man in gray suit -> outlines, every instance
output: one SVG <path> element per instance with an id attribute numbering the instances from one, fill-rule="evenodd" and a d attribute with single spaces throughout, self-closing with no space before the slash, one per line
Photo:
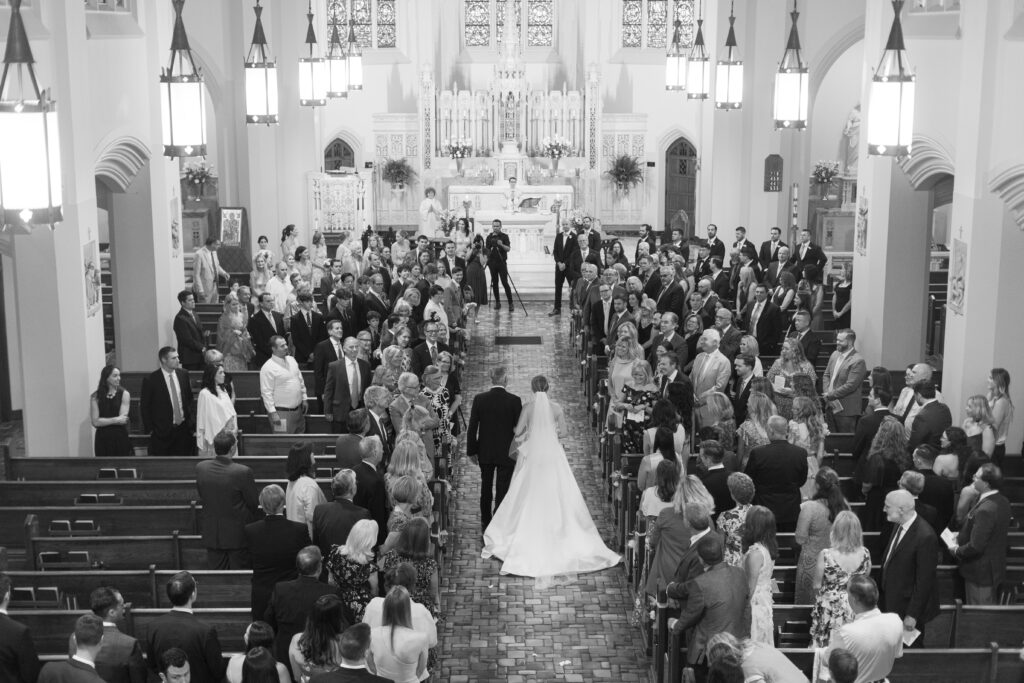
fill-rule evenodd
<path id="1" fill-rule="evenodd" d="M 724 560 L 724 545 L 720 536 L 710 534 L 697 541 L 697 552 L 706 571 L 688 583 L 688 595 L 685 607 L 677 620 L 669 620 L 669 628 L 677 635 L 687 629 L 691 629 L 686 643 L 688 664 L 700 673 L 706 674 L 705 649 L 710 638 L 717 633 L 727 632 L 738 638 L 749 636 L 751 617 L 747 580 L 743 570 L 726 564 Z M 703 676 L 698 675 L 698 680 L 703 680 Z"/>
<path id="2" fill-rule="evenodd" d="M 823 398 L 827 403 L 835 420 L 837 432 L 848 433 L 854 432 L 858 418 L 863 411 L 862 398 L 862 387 L 867 371 L 865 360 L 855 349 L 856 334 L 851 328 L 836 332 L 836 349 L 832 354 L 822 378 L 822 388 Z"/>
<path id="3" fill-rule="evenodd" d="M 147 669 L 139 642 L 135 638 L 120 632 L 116 623 L 124 619 L 125 603 L 120 592 L 112 587 L 99 587 L 90 593 L 90 610 L 103 621 L 103 635 L 102 644 L 94 662 L 97 673 L 108 683 L 144 683 L 147 679 Z M 78 648 L 75 635 L 69 636 L 69 655 L 74 655 Z"/>
<path id="4" fill-rule="evenodd" d="M 201 531 L 204 544 L 207 550 L 208 568 L 216 570 L 235 570 L 252 568 L 244 527 L 259 517 L 258 491 L 251 468 L 232 461 L 236 439 L 231 433 L 223 432 L 214 437 L 215 458 L 202 461 L 196 466 L 197 488 L 202 505 L 201 518 Z"/>

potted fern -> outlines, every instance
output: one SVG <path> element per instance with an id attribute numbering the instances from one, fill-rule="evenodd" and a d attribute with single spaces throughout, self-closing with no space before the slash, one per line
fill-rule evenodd
<path id="1" fill-rule="evenodd" d="M 400 191 L 404 191 L 405 185 L 412 182 L 415 178 L 415 172 L 409 163 L 404 157 L 400 159 L 387 159 L 382 168 L 382 178 L 390 184 L 393 190 Z"/>
<path id="2" fill-rule="evenodd" d="M 643 175 L 643 171 L 637 158 L 624 154 L 615 158 L 606 174 L 615 184 L 618 190 L 626 194 L 644 180 Z"/>

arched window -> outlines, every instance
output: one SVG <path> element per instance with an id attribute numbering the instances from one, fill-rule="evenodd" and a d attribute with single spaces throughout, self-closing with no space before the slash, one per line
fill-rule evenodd
<path id="1" fill-rule="evenodd" d="M 395 48 L 397 43 L 396 0 L 328 0 L 327 11 L 327 37 L 330 37 L 330 27 L 337 23 L 339 27 L 339 34 L 343 42 L 347 39 L 349 25 L 348 6 L 351 1 L 355 36 L 357 45 L 362 48 Z"/>
<path id="2" fill-rule="evenodd" d="M 654 48 L 659 49 L 667 47 L 671 40 L 674 27 L 674 21 L 678 19 L 681 23 L 681 41 L 684 48 L 692 47 L 695 30 L 694 0 L 622 0 L 622 46 L 628 48 Z"/>
<path id="3" fill-rule="evenodd" d="M 517 27 L 520 37 L 520 44 L 527 48 L 544 48 L 553 46 L 554 27 L 554 0 L 463 0 L 463 38 L 465 47 L 486 48 L 492 47 L 500 48 L 504 26 L 504 18 L 506 2 L 513 2 Z M 522 23 L 525 9 L 526 24 Z"/>
<path id="4" fill-rule="evenodd" d="M 354 153 L 351 147 L 346 142 L 339 138 L 335 138 L 325 149 L 324 154 L 324 169 L 327 171 L 335 171 L 347 168 L 354 168 L 355 164 Z"/>

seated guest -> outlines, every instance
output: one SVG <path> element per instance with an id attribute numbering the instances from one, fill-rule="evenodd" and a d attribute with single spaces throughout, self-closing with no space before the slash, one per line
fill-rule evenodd
<path id="1" fill-rule="evenodd" d="M 146 632 L 146 657 L 153 676 L 167 670 L 160 655 L 173 647 L 184 652 L 192 681 L 199 683 L 220 683 L 224 676 L 224 661 L 216 629 L 193 614 L 193 607 L 196 597 L 196 583 L 190 572 L 176 573 L 168 582 L 166 588 L 168 598 L 172 606 L 169 612 L 156 618 L 150 623 Z"/>
<path id="2" fill-rule="evenodd" d="M 357 480 L 355 472 L 349 469 L 343 469 L 335 474 L 331 485 L 334 501 L 316 506 L 314 512 L 312 542 L 320 548 L 321 555 L 325 557 L 330 554 L 332 548 L 345 543 L 351 529 L 358 521 L 370 518 L 370 514 L 365 508 L 352 503 L 357 489 Z"/>
<path id="3" fill-rule="evenodd" d="M 294 580 L 280 582 L 274 587 L 265 616 L 266 621 L 276 632 L 273 645 L 273 651 L 278 661 L 288 662 L 288 649 L 294 635 L 302 631 L 315 603 L 321 596 L 335 593 L 334 589 L 319 579 L 322 569 L 322 557 L 319 549 L 314 544 L 304 548 L 297 554 L 295 562 L 298 576 Z M 351 620 L 351 615 L 346 615 L 347 620 Z"/>
<path id="4" fill-rule="evenodd" d="M 729 632 L 720 632 L 711 636 L 708 642 L 707 651 L 708 663 L 712 665 L 718 660 L 726 658 L 735 658 L 739 660 L 745 680 L 753 682 L 760 681 L 764 683 L 808 683 L 808 679 L 789 658 L 772 645 L 754 641 L 746 638 L 738 638 Z"/>
<path id="5" fill-rule="evenodd" d="M 335 458 L 337 467 L 353 469 L 362 461 L 362 454 L 360 445 L 363 438 L 369 430 L 369 417 L 367 409 L 362 408 L 350 411 L 347 417 L 347 433 L 343 433 L 338 436 L 335 446 Z"/>
<path id="6" fill-rule="evenodd" d="M 304 523 L 311 537 L 313 532 L 313 519 L 315 508 L 326 502 L 326 498 L 315 477 L 316 472 L 315 461 L 312 454 L 312 446 L 307 442 L 299 442 L 293 444 L 289 451 L 286 463 L 287 487 L 285 494 L 285 511 L 288 520 Z"/>
<path id="7" fill-rule="evenodd" d="M 94 589 L 90 595 L 90 610 L 103 621 L 103 640 L 102 645 L 94 660 L 96 671 L 106 683 L 146 683 L 147 671 L 140 644 L 135 638 L 122 633 L 116 624 L 124 619 L 125 603 L 120 592 L 110 586 Z M 78 648 L 73 633 L 69 639 L 69 654 L 73 656 Z"/>
<path id="8" fill-rule="evenodd" d="M 680 471 L 680 465 L 673 459 L 662 459 L 658 464 L 655 471 L 654 484 L 644 489 L 639 508 L 642 514 L 648 518 L 656 518 L 663 510 L 672 506 L 675 493 L 679 481 Z"/>
<path id="9" fill-rule="evenodd" d="M 276 660 L 272 654 L 275 637 L 273 628 L 265 622 L 257 620 L 248 625 L 244 634 L 245 652 L 236 654 L 229 659 L 226 672 L 227 683 L 240 683 L 253 679 L 244 675 L 246 669 L 258 669 L 265 668 L 276 672 L 278 683 L 291 683 L 291 677 L 287 666 Z M 266 680 L 262 678 L 257 680 Z"/>
<path id="10" fill-rule="evenodd" d="M 418 517 L 409 521 L 401 531 L 394 549 L 380 557 L 380 567 L 384 572 L 389 571 L 392 567 L 402 563 L 411 563 L 416 570 L 417 575 L 416 586 L 412 593 L 413 599 L 427 607 L 436 618 L 439 614 L 439 570 L 431 552 L 430 531 L 426 520 Z"/>
<path id="11" fill-rule="evenodd" d="M 338 587 L 338 593 L 346 607 L 356 620 L 360 620 L 366 605 L 377 592 L 377 568 L 374 563 L 374 548 L 377 538 L 377 526 L 374 520 L 360 520 L 353 527 L 343 545 L 333 547 L 325 562 L 331 583 Z"/>
<path id="12" fill-rule="evenodd" d="M 891 673 L 895 659 L 903 655 L 903 621 L 895 614 L 881 612 L 878 608 L 878 590 L 874 581 L 866 575 L 855 575 L 848 581 L 847 598 L 854 615 L 853 621 L 833 630 L 827 651 L 830 658 L 832 651 L 839 648 L 849 651 L 858 662 L 858 673 L 855 683 L 864 683 L 883 680 Z"/>
<path id="13" fill-rule="evenodd" d="M 73 639 L 76 648 L 74 653 L 66 660 L 49 662 L 43 666 L 38 678 L 39 683 L 105 683 L 97 672 L 95 662 L 101 648 L 104 635 L 103 619 L 93 614 L 84 614 L 77 619 L 74 628 Z"/>
<path id="14" fill-rule="evenodd" d="M 201 520 L 202 538 L 207 554 L 208 568 L 219 570 L 251 568 L 251 562 L 247 548 L 244 529 L 258 514 L 258 496 L 252 468 L 232 461 L 235 450 L 235 435 L 222 431 L 214 439 L 215 458 L 200 462 L 196 467 L 196 485 L 202 505 Z"/>
<path id="15" fill-rule="evenodd" d="M 341 635 L 339 649 L 342 658 L 341 667 L 331 672 L 317 674 L 309 683 L 393 683 L 387 679 L 371 673 L 367 664 L 367 655 L 369 651 L 371 640 L 371 627 L 364 623 L 358 623 L 346 629 Z"/>
<path id="16" fill-rule="evenodd" d="M 412 627 L 410 592 L 402 586 L 394 586 L 389 591 L 383 602 L 381 625 L 371 630 L 372 669 L 378 674 L 397 683 L 417 683 L 426 672 L 429 643 L 427 636 Z"/>
<path id="17" fill-rule="evenodd" d="M 244 531 L 253 571 L 251 577 L 252 589 L 251 600 L 253 620 L 257 620 L 265 614 L 274 586 L 279 582 L 296 578 L 295 557 L 310 541 L 309 533 L 305 523 L 286 519 L 283 514 L 285 505 L 285 493 L 276 483 L 263 488 L 259 500 L 266 518 L 247 525 Z"/>
<path id="18" fill-rule="evenodd" d="M 350 626 L 345 620 L 342 598 L 332 594 L 326 594 L 317 599 L 307 620 L 304 630 L 293 637 L 288 649 L 289 660 L 293 680 L 297 682 L 306 681 L 318 674 L 335 671 L 341 666 L 340 641 L 342 632 Z"/>

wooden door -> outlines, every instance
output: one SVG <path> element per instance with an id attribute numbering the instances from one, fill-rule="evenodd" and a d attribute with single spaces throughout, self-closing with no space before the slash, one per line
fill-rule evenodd
<path id="1" fill-rule="evenodd" d="M 694 233 L 696 194 L 696 177 L 698 161 L 695 148 L 684 138 L 679 138 L 668 150 L 666 155 L 665 214 L 665 229 L 667 234 L 674 224 L 678 225 L 681 218 L 676 218 L 680 211 L 685 212 L 687 219 L 684 237 L 691 237 Z"/>

